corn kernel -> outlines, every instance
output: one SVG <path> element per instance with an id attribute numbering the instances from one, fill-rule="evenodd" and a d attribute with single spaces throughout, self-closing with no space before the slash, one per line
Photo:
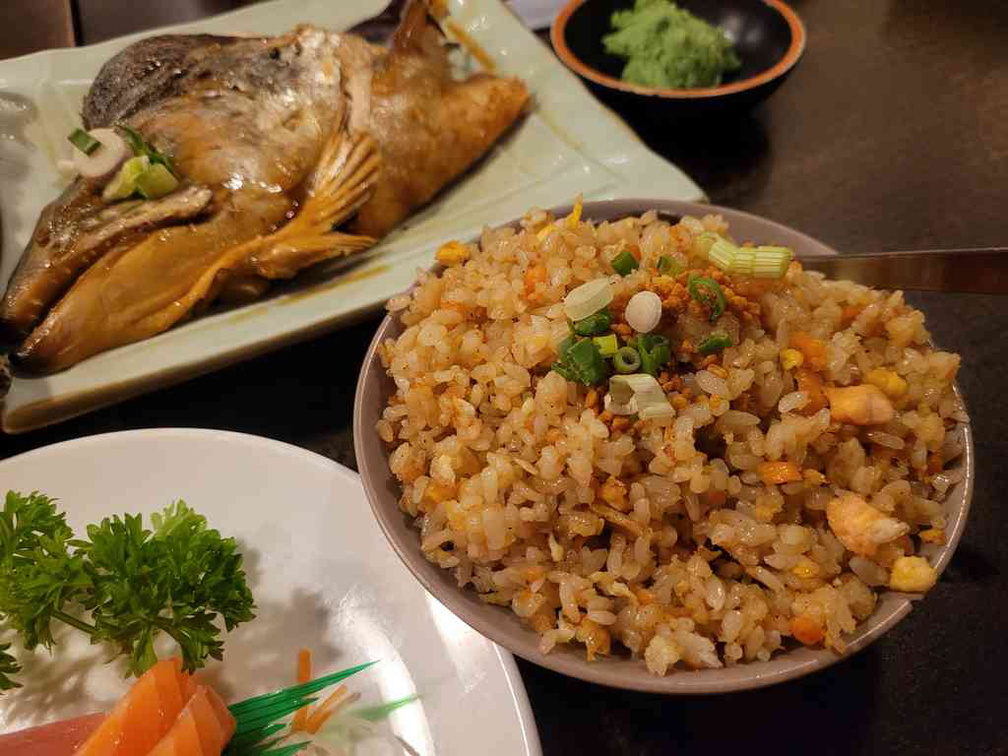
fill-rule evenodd
<path id="1" fill-rule="evenodd" d="M 424 498 L 430 499 L 435 504 L 439 504 L 455 497 L 456 489 L 456 485 L 444 485 L 434 480 L 432 480 L 427 486 L 424 491 Z"/>
<path id="2" fill-rule="evenodd" d="M 536 235 L 538 240 L 541 241 L 545 240 L 545 239 L 553 229 L 556 225 L 554 223 L 550 223 L 538 231 Z"/>
<path id="3" fill-rule="evenodd" d="M 649 590 L 645 588 L 638 588 L 634 590 L 634 592 L 640 605 L 648 605 L 655 602 L 655 595 Z"/>
<path id="4" fill-rule="evenodd" d="M 576 228 L 579 221 L 582 215 L 583 203 L 581 194 L 577 196 L 572 212 L 565 218 L 565 224 L 568 228 L 572 229 Z"/>
<path id="5" fill-rule="evenodd" d="M 805 579 L 816 578 L 819 574 L 819 568 L 817 564 L 807 557 L 803 556 L 796 565 L 792 569 L 792 573 L 799 578 Z"/>
<path id="6" fill-rule="evenodd" d="M 935 570 L 923 557 L 915 556 L 901 556 L 896 559 L 892 567 L 889 584 L 892 589 L 899 591 L 913 593 L 922 593 L 928 590 L 935 584 L 937 577 Z"/>
<path id="7" fill-rule="evenodd" d="M 944 529 L 932 528 L 923 531 L 919 533 L 920 539 L 925 542 L 943 544 L 945 541 L 946 534 Z"/>
<path id="8" fill-rule="evenodd" d="M 787 370 L 799 367 L 804 363 L 804 356 L 799 350 L 791 348 L 787 348 L 780 351 L 780 359 L 782 367 Z"/>
<path id="9" fill-rule="evenodd" d="M 903 395 L 907 390 L 908 386 L 907 381 L 893 371 L 881 368 L 875 368 L 868 372 L 865 378 L 865 382 L 874 385 L 880 389 L 890 398 L 896 399 Z"/>
<path id="10" fill-rule="evenodd" d="M 807 360 L 810 368 L 815 371 L 825 370 L 827 358 L 827 350 L 826 345 L 823 341 L 804 332 L 799 331 L 791 334 L 789 341 L 789 346 L 796 349 L 802 353 L 804 360 Z"/>
<path id="11" fill-rule="evenodd" d="M 451 266 L 463 263 L 469 259 L 471 255 L 469 248 L 457 241 L 451 241 L 444 244 L 437 250 L 436 259 L 441 265 Z"/>

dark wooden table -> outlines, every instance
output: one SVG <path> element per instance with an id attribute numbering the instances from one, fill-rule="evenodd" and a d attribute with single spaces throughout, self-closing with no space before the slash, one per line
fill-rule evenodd
<path id="1" fill-rule="evenodd" d="M 788 83 L 751 117 L 689 128 L 667 123 L 634 124 L 653 148 L 683 166 L 717 202 L 762 214 L 804 230 L 842 250 L 1004 245 L 1008 230 L 1008 3 L 998 1 L 880 0 L 792 0 L 808 29 L 808 49 Z M 546 754 L 588 753 L 629 754 L 764 752 L 833 754 L 878 753 L 1005 754 L 1008 748 L 1004 719 L 1008 710 L 1001 622 L 1008 613 L 1008 509 L 1002 498 L 1008 489 L 1008 412 L 1003 392 L 1008 388 L 1005 300 L 990 296 L 932 295 L 910 297 L 925 309 L 936 341 L 963 354 L 961 381 L 973 418 L 979 466 L 971 519 L 959 550 L 940 583 L 903 623 L 864 652 L 812 677 L 760 691 L 714 698 L 673 699 L 604 689 L 520 663 Z M 356 373 L 349 364 L 361 361 L 378 319 L 41 432 L 0 440 L 4 456 L 60 440 L 107 431 L 158 426 L 197 426 L 245 431 L 292 442 L 354 467 L 350 418 Z M 144 0 L 76 0 L 77 41 L 92 42 L 155 24 L 185 20 L 240 4 L 235 0 Z M 0 26 L 0 52 L 23 51 L 28 36 L 42 44 L 62 44 L 40 27 L 42 14 Z M 5 13 L 12 6 L 38 7 L 36 0 L 4 0 Z"/>

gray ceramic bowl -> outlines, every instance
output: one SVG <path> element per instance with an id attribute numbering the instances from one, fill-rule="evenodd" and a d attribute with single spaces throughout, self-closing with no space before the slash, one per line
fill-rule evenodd
<path id="1" fill-rule="evenodd" d="M 354 436 L 356 456 L 365 490 L 379 524 L 400 558 L 430 593 L 475 630 L 526 660 L 576 678 L 615 687 L 668 694 L 705 694 L 751 689 L 795 678 L 831 665 L 843 658 L 830 651 L 800 647 L 780 653 L 768 662 L 755 662 L 715 670 L 677 671 L 662 678 L 649 673 L 642 661 L 618 654 L 589 663 L 580 648 L 561 645 L 547 655 L 538 650 L 538 636 L 508 609 L 483 603 L 472 590 L 460 590 L 450 574 L 427 561 L 420 551 L 418 533 L 398 507 L 399 487 L 388 466 L 388 451 L 374 429 L 394 387 L 375 352 L 379 343 L 402 332 L 398 318 L 386 317 L 376 334 L 364 362 L 358 384 L 354 410 Z M 722 213 L 737 238 L 760 243 L 789 244 L 798 255 L 837 254 L 832 249 L 810 237 L 776 223 L 736 210 L 692 203 L 645 199 L 585 203 L 583 216 L 594 220 L 613 219 L 654 209 L 670 215 Z M 922 550 L 940 572 L 946 567 L 960 539 L 967 518 L 974 477 L 973 443 L 968 424 L 957 429 L 962 434 L 964 453 L 958 462 L 966 474 L 946 500 L 948 540 L 943 546 L 928 545 Z M 852 654 L 884 634 L 910 612 L 915 596 L 885 591 L 874 612 L 846 641 Z M 558 218 L 570 212 L 569 206 L 552 210 Z"/>

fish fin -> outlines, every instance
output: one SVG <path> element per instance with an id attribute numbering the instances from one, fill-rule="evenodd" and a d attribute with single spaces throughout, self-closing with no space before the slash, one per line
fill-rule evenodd
<path id="1" fill-rule="evenodd" d="M 327 260 L 345 256 L 372 247 L 376 240 L 371 237 L 334 232 L 320 235 L 290 238 L 250 256 L 249 263 L 259 275 L 269 279 L 284 279 L 291 278 L 303 269 Z"/>
<path id="2" fill-rule="evenodd" d="M 255 238 L 229 249 L 199 277 L 191 289 L 174 304 L 177 311 L 186 312 L 202 301 L 212 299 L 224 289 L 228 279 L 256 274 L 269 278 L 289 278 L 299 270 L 323 260 L 346 255 L 374 245 L 374 238 L 333 232 L 333 228 L 347 219 L 371 198 L 382 165 L 376 141 L 365 133 L 351 135 L 340 129 L 324 146 L 317 169 L 306 187 L 307 198 L 293 219 L 273 233 Z"/>
<path id="3" fill-rule="evenodd" d="M 218 296 L 220 300 L 228 304 L 243 304 L 262 298 L 270 288 L 270 282 L 266 279 L 257 275 L 250 274 L 245 276 L 235 276 L 226 278 L 222 285 Z"/>
<path id="4" fill-rule="evenodd" d="M 303 236 L 307 230 L 316 235 L 329 231 L 342 223 L 368 201 L 373 193 L 381 167 L 381 157 L 377 143 L 369 134 L 363 132 L 351 135 L 341 128 L 326 144 L 322 151 L 318 165 L 307 187 L 308 197 L 295 217 L 276 233 L 291 236 Z"/>
<path id="5" fill-rule="evenodd" d="M 351 135 L 342 130 L 324 147 L 318 166 L 308 186 L 308 198 L 293 219 L 249 254 L 248 263 L 256 274 L 272 279 L 292 277 L 300 270 L 328 259 L 344 256 L 373 246 L 376 240 L 369 236 L 340 233 L 331 230 L 347 219 L 371 198 L 381 165 L 377 144 L 372 137 L 363 133 Z"/>

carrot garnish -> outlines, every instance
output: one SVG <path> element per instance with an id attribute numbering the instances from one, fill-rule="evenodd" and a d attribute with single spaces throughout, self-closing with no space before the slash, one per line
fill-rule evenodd
<path id="1" fill-rule="evenodd" d="M 764 462 L 758 466 L 758 473 L 763 483 L 770 485 L 782 484 L 792 482 L 797 482 L 802 480 L 802 473 L 796 464 L 792 462 Z"/>
<path id="2" fill-rule="evenodd" d="M 297 684 L 303 684 L 309 682 L 312 678 L 311 670 L 312 666 L 311 659 L 311 650 L 303 648 L 298 651 L 296 672 L 297 678 Z M 305 730 L 310 714 L 310 706 L 306 705 L 297 711 L 294 715 L 291 725 L 291 731 Z"/>
<path id="3" fill-rule="evenodd" d="M 350 695 L 345 683 L 337 687 L 322 703 L 315 707 L 305 726 L 305 730 L 311 734 L 315 734 L 330 718 L 334 713 L 343 708 L 357 697 Z"/>

